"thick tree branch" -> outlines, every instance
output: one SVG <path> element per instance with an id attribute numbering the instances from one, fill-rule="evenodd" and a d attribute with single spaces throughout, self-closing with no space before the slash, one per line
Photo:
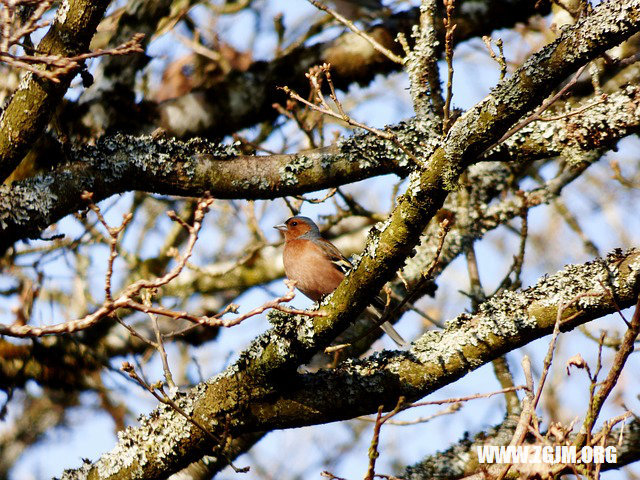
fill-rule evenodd
<path id="1" fill-rule="evenodd" d="M 472 166 L 468 172 L 469 201 L 473 204 L 473 216 L 463 215 L 469 205 L 460 205 L 455 196 L 448 198 L 444 207 L 454 213 L 457 222 L 447 236 L 437 271 L 442 270 L 461 253 L 463 248 L 486 233 L 518 215 L 522 208 L 522 198 L 513 200 L 510 205 L 504 204 L 487 207 L 497 195 L 508 190 L 514 175 L 518 178 L 534 160 L 559 156 L 572 169 L 584 170 L 580 163 L 597 161 L 606 150 L 613 148 L 620 139 L 640 132 L 640 87 L 629 85 L 621 91 L 608 96 L 607 101 L 579 114 L 550 122 L 534 122 L 509 139 L 503 146 L 489 154 L 487 158 L 509 163 L 485 162 Z M 283 270 L 274 267 L 282 254 L 281 249 L 268 245 L 254 254 L 249 265 L 226 262 L 210 265 L 203 272 L 185 272 L 175 285 L 175 292 L 192 291 L 210 294 L 228 289 L 241 290 L 272 281 L 285 275 Z M 407 261 L 403 274 L 408 283 L 412 284 L 420 279 L 424 270 L 433 262 L 438 240 L 438 222 L 431 222 L 425 231 L 413 257 Z M 531 193 L 538 203 L 545 203 L 560 194 L 562 187 L 570 180 L 562 177 L 544 189 Z M 364 243 L 359 236 L 340 245 L 340 249 L 349 255 L 363 251 Z M 593 99 L 587 98 L 583 103 L 591 103 Z"/>
<path id="2" fill-rule="evenodd" d="M 101 97 L 67 106 L 64 117 L 70 119 L 82 119 L 83 125 L 92 125 L 95 130 L 110 132 L 125 125 L 129 133 L 146 133 L 159 124 L 172 134 L 181 137 L 204 136 L 212 138 L 221 138 L 240 129 L 275 119 L 279 113 L 271 107 L 274 102 L 286 102 L 286 96 L 276 88 L 286 85 L 299 92 L 309 87 L 304 74 L 313 66 L 331 62 L 336 87 L 345 90 L 353 83 L 368 84 L 376 75 L 398 70 L 400 66 L 390 61 L 353 33 L 348 32 L 331 41 L 302 47 L 269 61 L 256 61 L 246 72 L 232 71 L 223 79 L 208 87 L 195 90 L 181 97 L 161 103 L 146 102 L 134 108 L 131 97 L 110 96 L 108 106 Z M 507 28 L 536 14 L 544 15 L 549 12 L 549 2 L 531 2 L 527 0 L 485 0 L 480 2 L 463 0 L 453 21 L 457 26 L 455 40 L 459 42 L 491 33 L 494 29 Z M 418 20 L 419 12 L 416 8 L 406 12 L 400 12 L 368 30 L 368 34 L 386 47 L 395 51 L 400 47 L 394 40 L 400 31 L 409 37 L 413 26 Z M 87 117 L 104 109 L 114 112 L 108 123 Z M 443 39 L 442 13 L 437 13 L 436 24 L 438 36 Z"/>
<path id="3" fill-rule="evenodd" d="M 218 145 L 199 140 L 184 142 L 164 139 L 155 140 L 150 137 L 130 137 L 118 135 L 101 139 L 96 147 L 86 147 L 72 154 L 72 163 L 59 167 L 55 172 L 0 187 L 0 246 L 5 248 L 18 239 L 38 237 L 43 229 L 66 215 L 83 207 L 82 191 L 92 191 L 97 202 L 114 194 L 132 190 L 137 190 L 176 195 L 197 196 L 208 190 L 215 198 L 273 198 L 337 186 L 377 175 L 404 171 L 410 162 L 401 151 L 391 144 L 374 136 L 358 135 L 342 141 L 336 146 L 297 154 L 262 157 L 239 155 L 235 147 Z M 395 130 L 400 139 L 406 135 L 415 139 L 415 127 L 409 123 Z"/>
<path id="4" fill-rule="evenodd" d="M 28 73 L 18 89 L 13 95 L 9 103 L 0 116 L 0 180 L 6 179 L 17 166 L 30 147 L 42 132 L 73 78 L 77 73 L 77 69 L 59 77 L 57 83 Z M 92 37 L 109 4 L 109 0 L 65 0 L 60 4 L 52 26 L 38 46 L 38 50 L 45 55 L 56 55 L 67 57 L 85 53 Z"/>
<path id="5" fill-rule="evenodd" d="M 518 419 L 508 418 L 499 425 L 479 434 L 476 438 L 462 440 L 457 444 L 443 452 L 428 456 L 420 462 L 408 467 L 402 477 L 411 480 L 429 480 L 435 478 L 442 480 L 475 479 L 480 480 L 490 475 L 499 473 L 504 465 L 485 465 L 488 471 L 480 473 L 478 468 L 476 447 L 484 445 L 508 445 L 514 435 Z M 623 466 L 636 461 L 640 460 L 640 423 L 637 418 L 625 426 L 621 436 L 620 429 L 613 430 L 607 436 L 606 445 L 616 445 L 617 449 L 617 463 L 606 463 L 602 465 L 603 470 L 619 469 Z M 622 439 L 622 445 L 617 445 L 620 439 Z M 576 437 L 573 434 L 571 442 Z"/>
<path id="6" fill-rule="evenodd" d="M 13 187 L 1 187 L 0 216 L 1 246 L 5 248 L 17 240 L 38 237 L 44 229 L 64 216 L 85 207 L 80 197 L 83 190 L 95 192 L 97 200 L 136 188 L 157 193 L 198 196 L 209 190 L 217 198 L 274 198 L 288 194 L 306 193 L 326 186 L 335 186 L 386 173 L 406 174 L 407 161 L 400 152 L 374 136 L 365 134 L 344 140 L 334 147 L 292 155 L 253 157 L 233 157 L 234 151 L 200 141 L 184 143 L 172 140 L 118 136 L 106 138 L 95 147 L 88 147 L 73 154 L 70 163 L 40 177 L 16 183 Z M 489 154 L 487 158 L 514 163 L 561 155 L 569 165 L 594 156 L 590 149 L 596 148 L 601 151 L 613 147 L 620 138 L 640 132 L 640 88 L 630 85 L 608 96 L 607 100 L 580 113 L 550 122 L 533 122 Z M 251 272 L 252 282 L 233 283 L 233 277 L 228 277 L 224 286 L 205 287 L 206 291 L 260 284 L 278 277 L 277 271 L 267 277 Z M 416 127 L 411 122 L 394 127 L 398 135 L 409 137 Z M 158 164 L 157 159 L 172 158 L 164 165 Z M 191 177 L 183 175 L 184 171 L 194 171 Z M 592 103 L 593 99 L 585 99 L 583 103 Z M 425 136 L 434 138 L 434 132 Z"/>
<path id="7" fill-rule="evenodd" d="M 520 117 L 547 96 L 555 85 L 584 63 L 640 30 L 640 0 L 633 0 L 625 2 L 608 2 L 597 7 L 591 15 L 565 31 L 558 39 L 533 56 L 512 77 L 498 85 L 490 95 L 455 122 L 441 146 L 432 155 L 425 170 L 411 175 L 407 193 L 400 197 L 397 206 L 387 221 L 370 234 L 370 239 L 359 264 L 344 282 L 334 292 L 331 303 L 325 307 L 329 315 L 314 323 L 314 328 L 319 335 L 317 339 L 322 343 L 325 334 L 332 338 L 366 307 L 369 292 L 379 290 L 404 262 L 418 242 L 424 228 L 442 205 L 450 189 L 454 188 L 459 174 Z M 614 28 L 610 22 L 612 18 L 616 19 Z"/>
<path id="8" fill-rule="evenodd" d="M 227 431 L 233 436 L 276 428 L 288 428 L 329 422 L 375 412 L 381 403 L 392 409 L 401 395 L 412 401 L 430 393 L 503 354 L 550 333 L 556 323 L 558 311 L 562 309 L 563 331 L 635 303 L 640 292 L 640 251 L 636 249 L 628 252 L 617 251 L 602 259 L 582 265 L 572 265 L 525 290 L 505 293 L 482 304 L 476 315 L 463 314 L 449 322 L 445 331 L 424 334 L 408 352 L 383 352 L 364 360 L 347 363 L 335 369 L 306 374 L 283 377 L 258 367 L 264 363 L 272 347 L 286 348 L 283 337 L 308 337 L 309 321 L 272 314 L 271 319 L 278 322 L 273 330 L 258 338 L 232 367 L 177 400 L 183 408 L 215 432 Z M 80 471 L 68 472 L 68 478 L 104 478 L 126 471 L 129 478 L 144 478 L 161 476 L 176 470 L 207 453 L 207 438 L 180 415 L 162 405 L 148 418 L 142 418 L 140 427 L 128 429 L 121 437 L 118 445 L 95 464 L 86 466 Z M 564 307 L 579 295 L 585 295 L 569 309 Z"/>

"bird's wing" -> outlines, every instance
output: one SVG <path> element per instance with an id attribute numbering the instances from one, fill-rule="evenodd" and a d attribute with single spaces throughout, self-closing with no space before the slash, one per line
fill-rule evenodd
<path id="1" fill-rule="evenodd" d="M 346 257 L 344 257 L 338 249 L 331 243 L 322 238 L 320 246 L 325 254 L 326 254 L 337 269 L 346 274 L 353 266 Z M 372 299 L 372 306 L 368 310 L 372 315 L 375 321 L 379 321 L 381 318 L 386 306 L 384 299 L 379 295 Z M 406 342 L 388 321 L 381 324 L 380 326 L 399 347 L 406 345 Z"/>
<path id="2" fill-rule="evenodd" d="M 321 243 L 321 247 L 324 252 L 328 257 L 333 264 L 335 268 L 345 274 L 353 268 L 353 265 L 349 261 L 333 244 L 326 240 L 322 239 Z"/>

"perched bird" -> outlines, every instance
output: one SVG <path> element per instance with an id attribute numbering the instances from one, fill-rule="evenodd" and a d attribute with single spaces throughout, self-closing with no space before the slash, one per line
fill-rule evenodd
<path id="1" fill-rule="evenodd" d="M 296 282 L 296 287 L 306 296 L 314 301 L 318 301 L 323 297 L 333 292 L 341 282 L 347 272 L 351 269 L 352 265 L 333 244 L 322 237 L 316 224 L 310 218 L 302 216 L 295 216 L 288 219 L 285 223 L 273 226 L 283 233 L 285 241 L 283 256 L 285 272 L 289 279 Z M 389 322 L 385 322 L 380 327 L 400 346 L 407 344 Z M 385 303 L 377 296 L 373 302 L 378 311 L 377 315 L 369 310 L 371 314 L 379 319 Z"/>

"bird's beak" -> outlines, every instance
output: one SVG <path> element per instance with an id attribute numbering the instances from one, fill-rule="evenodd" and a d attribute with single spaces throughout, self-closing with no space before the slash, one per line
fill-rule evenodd
<path id="1" fill-rule="evenodd" d="M 284 224 L 279 224 L 272 227 L 282 232 L 286 231 L 287 230 L 287 226 Z"/>

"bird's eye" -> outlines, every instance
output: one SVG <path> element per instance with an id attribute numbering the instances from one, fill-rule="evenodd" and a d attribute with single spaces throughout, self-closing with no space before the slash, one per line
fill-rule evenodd
<path id="1" fill-rule="evenodd" d="M 295 226 L 294 227 L 298 225 L 298 222 L 297 221 L 293 221 L 292 223 L 291 221 L 291 226 Z"/>

